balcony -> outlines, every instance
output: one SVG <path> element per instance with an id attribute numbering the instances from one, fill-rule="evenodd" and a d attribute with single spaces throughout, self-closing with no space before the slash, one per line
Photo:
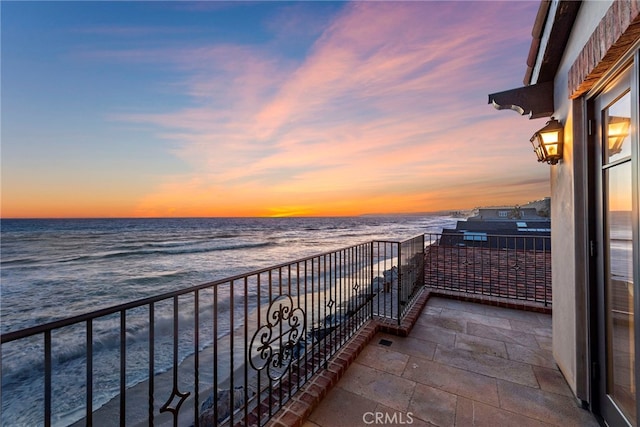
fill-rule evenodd
<path id="1" fill-rule="evenodd" d="M 551 349 L 551 315 L 439 297 L 431 297 L 417 319 L 415 325 L 406 338 L 380 332 L 376 333 L 337 383 L 318 404 L 303 425 L 307 427 L 362 426 L 374 424 L 460 426 L 483 425 L 499 426 L 568 425 L 593 426 L 599 425 L 590 413 L 578 407 L 575 399 L 553 360 Z M 296 425 L 295 411 L 304 405 L 294 399 L 289 409 L 274 420 L 274 425 Z"/>
<path id="2" fill-rule="evenodd" d="M 588 412 L 578 409 L 550 354 L 551 281 L 548 238 L 497 236 L 479 241 L 443 242 L 441 235 L 424 235 L 402 242 L 374 241 L 202 285 L 2 335 L 3 359 L 17 357 L 26 349 L 42 353 L 42 396 L 29 396 L 38 425 L 70 425 L 58 402 L 74 402 L 75 425 L 301 425 L 305 421 L 319 425 L 368 425 L 374 416 L 395 417 L 395 424 L 409 423 L 408 416 L 417 424 L 465 425 L 470 421 L 517 419 L 534 423 L 593 423 Z M 102 344 L 95 336 L 106 331 L 119 337 L 114 359 L 104 360 L 94 350 Z M 71 361 L 59 356 L 70 335 L 86 340 L 85 354 Z M 63 388 L 58 381 L 71 362 L 86 380 L 78 389 Z M 107 384 L 116 384 L 118 394 L 108 402 L 97 403 L 93 392 Z M 3 374 L 3 401 L 15 383 Z M 9 425 L 20 420 L 8 418 L 6 410 L 1 423 Z M 132 361 L 132 349 L 145 356 Z M 147 378 L 131 385 L 130 378 Z"/>

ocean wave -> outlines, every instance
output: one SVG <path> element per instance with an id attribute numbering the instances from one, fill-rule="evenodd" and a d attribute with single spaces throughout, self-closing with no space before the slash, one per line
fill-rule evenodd
<path id="1" fill-rule="evenodd" d="M 126 251 L 117 251 L 100 254 L 84 255 L 61 260 L 57 261 L 60 263 L 66 263 L 102 259 L 133 257 L 156 255 L 185 255 L 223 251 L 230 251 L 256 248 L 274 246 L 278 244 L 273 241 L 268 242 L 250 243 L 243 243 L 211 247 L 199 248 L 191 248 L 169 249 L 164 248 L 152 249 L 146 249 Z"/>
<path id="2" fill-rule="evenodd" d="M 26 342 L 14 343 L 3 349 L 2 364 L 2 386 L 20 383 L 38 376 L 44 369 L 44 346 L 40 337 L 34 337 Z M 52 334 L 52 361 L 54 369 L 87 357 L 86 331 L 83 323 L 70 326 Z M 95 360 L 102 354 L 119 350 L 121 344 L 119 315 L 106 318 L 94 320 L 92 331 L 92 350 Z M 127 347 L 139 343 L 146 343 L 149 339 L 149 320 L 148 313 L 127 314 L 127 323 L 125 332 Z M 158 313 L 159 306 L 156 310 L 153 335 L 156 349 L 164 345 L 168 347 L 173 343 L 174 325 L 174 314 L 168 310 Z M 180 342 L 187 335 L 193 332 L 194 320 L 193 305 L 189 304 L 180 308 L 178 319 Z M 211 304 L 201 304 L 198 317 L 201 332 L 213 326 L 214 311 Z M 229 312 L 229 297 L 219 296 L 216 313 L 218 317 L 224 319 L 224 314 Z M 218 339 L 230 333 L 226 325 L 222 324 L 218 328 Z M 199 347 L 203 347 L 213 342 L 213 337 L 203 337 Z M 158 365 L 157 369 L 161 372 L 169 368 Z"/>
<path id="3" fill-rule="evenodd" d="M 36 263 L 41 261 L 42 260 L 32 257 L 26 257 L 22 258 L 4 259 L 0 260 L 0 266 L 6 267 L 13 266 L 28 265 Z"/>

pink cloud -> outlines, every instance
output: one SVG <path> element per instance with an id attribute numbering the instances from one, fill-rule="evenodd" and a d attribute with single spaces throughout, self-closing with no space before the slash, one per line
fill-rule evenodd
<path id="1" fill-rule="evenodd" d="M 186 181 L 184 195 L 209 194 L 214 187 L 234 194 L 233 182 L 252 182 L 251 186 L 237 187 L 235 193 L 261 200 L 285 203 L 286 197 L 303 198 L 333 193 L 333 199 L 384 192 L 388 194 L 404 193 L 408 200 L 428 200 L 431 191 L 438 200 L 445 198 L 439 188 L 460 195 L 467 191 L 483 191 L 475 182 L 524 181 L 530 175 L 536 183 L 544 173 L 529 154 L 525 157 L 526 138 L 540 125 L 486 106 L 486 94 L 496 89 L 507 89 L 514 83 L 496 81 L 496 75 L 507 74 L 496 61 L 496 50 L 519 48 L 520 61 L 514 72 L 524 71 L 529 22 L 536 10 L 529 4 L 508 6 L 528 18 L 524 22 L 501 15 L 507 5 L 498 2 L 464 3 L 379 3 L 359 2 L 349 4 L 324 31 L 301 64 L 275 54 L 242 46 L 226 45 L 163 53 L 187 76 L 179 84 L 197 106 L 162 114 L 117 115 L 116 119 L 151 123 L 162 128 L 161 136 L 174 141 L 174 153 L 192 165 L 193 177 L 177 176 L 148 199 L 158 201 Z M 276 173 L 284 170 L 297 171 L 291 177 Z M 513 184 L 530 192 L 530 185 Z M 375 207 L 362 207 L 367 212 Z"/>

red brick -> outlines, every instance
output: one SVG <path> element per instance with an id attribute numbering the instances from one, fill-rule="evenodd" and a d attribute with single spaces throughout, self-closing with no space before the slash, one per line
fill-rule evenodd
<path id="1" fill-rule="evenodd" d="M 306 392 L 302 392 L 298 398 L 299 398 L 299 400 L 306 404 L 311 408 L 315 407 L 319 401 L 318 397 Z"/>
<path id="2" fill-rule="evenodd" d="M 328 366 L 328 370 L 338 377 L 342 376 L 346 368 L 342 365 L 337 363 L 332 363 Z"/>
<path id="3" fill-rule="evenodd" d="M 332 383 L 332 377 L 328 375 L 322 374 L 322 375 L 315 378 L 313 382 L 316 385 L 320 388 L 325 390 L 330 388 L 333 384 Z"/>
<path id="4" fill-rule="evenodd" d="M 285 405 L 286 409 L 291 412 L 302 418 L 306 417 L 310 411 L 310 406 L 306 403 L 296 399 L 292 399 Z"/>
<path id="5" fill-rule="evenodd" d="M 608 69 L 614 63 L 620 58 L 638 37 L 632 25 L 640 19 L 640 6 L 638 0 L 625 0 L 613 2 L 570 69 L 569 76 L 569 88 L 570 98 L 575 99 L 590 89 L 595 83 Z"/>
<path id="6" fill-rule="evenodd" d="M 302 425 L 302 421 L 301 417 L 294 413 L 287 410 L 285 410 L 283 414 L 279 416 L 278 422 L 284 426 L 293 427 L 297 427 Z"/>
<path id="7" fill-rule="evenodd" d="M 315 398 L 320 398 L 324 396 L 324 390 L 314 383 L 310 383 L 307 387 L 306 392 L 307 393 Z"/>

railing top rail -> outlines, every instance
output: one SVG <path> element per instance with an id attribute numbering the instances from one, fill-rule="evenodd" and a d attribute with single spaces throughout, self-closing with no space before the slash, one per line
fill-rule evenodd
<path id="1" fill-rule="evenodd" d="M 200 290 L 214 287 L 240 280 L 252 276 L 256 276 L 270 271 L 311 260 L 358 247 L 371 245 L 374 241 L 369 241 L 306 257 L 251 271 L 182 289 L 132 301 L 74 316 L 18 330 L 5 333 L 0 336 L 0 343 L 4 344 L 11 341 L 24 338 L 67 326 L 120 312 L 126 311 L 137 307 L 144 306 Z"/>
<path id="2" fill-rule="evenodd" d="M 400 243 L 403 243 L 418 239 L 423 238 L 424 238 L 425 234 L 422 234 L 400 241 Z"/>
<path id="3" fill-rule="evenodd" d="M 515 235 L 517 234 L 495 234 L 487 233 L 480 231 L 474 231 L 452 230 L 455 232 L 447 233 L 425 233 L 425 236 L 441 236 L 439 237 L 448 236 L 464 236 L 466 232 L 470 236 L 482 236 L 500 238 L 527 239 L 541 239 L 550 240 L 551 236 L 549 235 L 538 235 L 531 232 L 523 232 L 523 234 Z"/>
<path id="4" fill-rule="evenodd" d="M 371 245 L 378 242 L 385 244 L 399 244 L 403 242 L 388 240 L 373 240 L 310 256 L 232 276 L 174 291 L 108 307 L 94 311 L 18 330 L 5 333 L 0 336 L 0 343 L 4 343 L 46 332 L 52 330 L 120 312 L 126 311 L 137 307 L 144 306 L 204 289 L 211 288 L 236 281 L 242 280 L 247 277 L 260 275 L 266 272 L 330 255 L 336 253 L 358 247 Z M 549 236 L 515 235 L 499 235 L 482 233 L 488 237 L 513 238 L 534 238 L 549 239 Z M 404 242 L 425 236 L 443 236 L 443 233 L 426 233 L 406 240 Z M 452 236 L 461 235 L 462 233 L 452 235 Z"/>
<path id="5" fill-rule="evenodd" d="M 463 235 L 466 233 L 470 235 L 485 235 L 489 237 L 498 237 L 521 238 L 540 238 L 549 239 L 551 235 L 537 235 L 532 232 L 523 231 L 522 234 L 509 234 L 487 233 L 482 231 L 466 230 L 451 230 L 451 232 L 443 233 L 425 233 L 424 236 L 430 236 Z"/>

